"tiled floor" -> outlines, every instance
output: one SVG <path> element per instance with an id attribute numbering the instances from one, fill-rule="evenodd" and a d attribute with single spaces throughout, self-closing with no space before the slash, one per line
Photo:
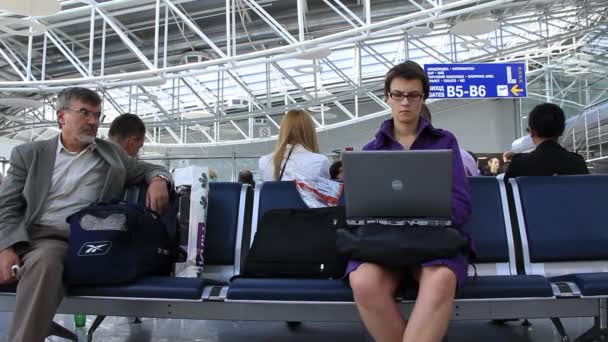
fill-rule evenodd
<path id="1" fill-rule="evenodd" d="M 131 319 L 111 316 L 96 332 L 94 341 L 113 342 L 184 342 L 189 341 L 212 342 L 270 342 L 289 341 L 302 342 L 306 341 L 367 342 L 371 341 L 360 323 L 330 323 L 306 322 L 294 330 L 290 330 L 283 322 L 204 321 L 144 319 L 141 324 L 133 324 Z M 541 320 L 532 320 L 532 326 L 524 327 L 518 322 L 510 322 L 502 326 L 491 324 L 487 321 L 464 321 L 452 322 L 448 334 L 447 342 L 487 341 L 492 342 L 561 342 L 560 338 L 548 319 Z M 591 326 L 592 319 L 565 319 L 564 323 L 572 341 Z M 7 341 L 8 327 L 10 320 L 10 313 L 0 313 L 0 341 Z M 73 328 L 73 317 L 69 315 L 58 315 L 56 320 L 69 328 Z M 58 338 L 47 339 L 55 342 L 66 341 Z M 93 317 L 88 317 L 87 327 L 92 323 Z"/>

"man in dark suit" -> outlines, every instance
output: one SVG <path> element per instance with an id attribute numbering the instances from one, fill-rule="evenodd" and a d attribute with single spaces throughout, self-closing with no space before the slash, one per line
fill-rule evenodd
<path id="1" fill-rule="evenodd" d="M 565 116 L 563 111 L 559 106 L 549 103 L 543 103 L 533 108 L 528 117 L 528 130 L 535 145 L 537 146 L 535 150 L 529 153 L 515 154 L 504 176 L 505 181 L 510 178 L 521 176 L 543 176 L 562 175 L 589 174 L 584 158 L 576 153 L 569 152 L 560 145 L 558 141 L 559 137 L 563 134 L 565 127 Z"/>

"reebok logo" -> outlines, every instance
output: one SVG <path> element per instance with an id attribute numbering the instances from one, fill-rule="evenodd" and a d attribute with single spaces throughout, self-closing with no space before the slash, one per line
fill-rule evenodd
<path id="1" fill-rule="evenodd" d="M 97 256 L 106 255 L 110 250 L 112 246 L 112 241 L 95 241 L 93 242 L 85 242 L 81 247 L 78 253 L 78 256 Z"/>

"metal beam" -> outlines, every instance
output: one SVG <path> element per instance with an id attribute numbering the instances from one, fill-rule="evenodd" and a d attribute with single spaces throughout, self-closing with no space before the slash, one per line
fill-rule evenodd
<path id="1" fill-rule="evenodd" d="M 115 32 L 121 39 L 124 43 L 137 57 L 147 68 L 152 70 L 156 68 L 154 66 L 150 61 L 141 51 L 129 38 L 123 31 L 118 24 L 118 21 L 116 21 L 105 13 L 100 8 L 96 7 L 96 10 L 106 23 L 110 25 Z"/>
<path id="2" fill-rule="evenodd" d="M 8 56 L 0 46 L 0 54 L 5 60 L 13 69 L 21 79 L 25 81 L 27 80 L 26 75 L 23 74 L 18 68 L 13 61 L 13 59 Z M 5 44 L 3 43 L 2 43 L 3 45 Z"/>
<path id="3" fill-rule="evenodd" d="M 84 65 L 63 43 L 60 39 L 56 37 L 52 30 L 47 30 L 46 33 L 47 38 L 49 39 L 74 67 L 82 76 L 87 77 L 86 67 Z"/>

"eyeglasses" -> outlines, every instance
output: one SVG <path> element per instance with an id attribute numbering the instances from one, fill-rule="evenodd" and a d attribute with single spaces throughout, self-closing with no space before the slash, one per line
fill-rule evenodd
<path id="1" fill-rule="evenodd" d="M 105 115 L 102 114 L 102 112 L 94 112 L 89 110 L 85 108 L 76 109 L 72 108 L 66 108 L 75 112 L 79 112 L 83 117 L 88 118 L 92 116 L 101 122 L 103 122 Z"/>
<path id="2" fill-rule="evenodd" d="M 417 102 L 423 99 L 423 94 L 419 92 L 406 93 L 396 92 L 389 92 L 389 97 L 393 100 L 400 102 L 402 102 L 404 98 L 408 98 L 408 102 Z"/>

